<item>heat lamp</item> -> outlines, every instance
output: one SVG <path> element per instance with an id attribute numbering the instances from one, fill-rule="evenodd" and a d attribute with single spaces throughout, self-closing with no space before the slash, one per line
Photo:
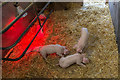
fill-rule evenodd
<path id="1" fill-rule="evenodd" d="M 17 15 L 19 15 L 25 10 L 20 6 L 18 4 L 18 2 L 17 2 L 13 5 L 16 7 L 17 11 Z M 23 17 L 27 16 L 27 12 L 22 16 Z"/>

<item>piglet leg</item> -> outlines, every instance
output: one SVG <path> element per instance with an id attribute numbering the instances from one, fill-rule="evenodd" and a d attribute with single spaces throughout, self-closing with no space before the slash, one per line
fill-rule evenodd
<path id="1" fill-rule="evenodd" d="M 44 59 L 46 60 L 46 53 L 44 52 L 40 52 Z"/>
<path id="2" fill-rule="evenodd" d="M 62 57 L 64 56 L 59 52 L 56 53 L 56 54 Z"/>
<path id="3" fill-rule="evenodd" d="M 81 66 L 86 67 L 83 63 L 76 63 Z"/>
<path id="4" fill-rule="evenodd" d="M 81 66 L 86 67 L 83 63 L 80 62 L 83 60 L 79 59 L 78 59 L 76 63 L 77 64 Z"/>
<path id="5" fill-rule="evenodd" d="M 74 49 L 77 48 L 77 44 L 73 46 Z"/>

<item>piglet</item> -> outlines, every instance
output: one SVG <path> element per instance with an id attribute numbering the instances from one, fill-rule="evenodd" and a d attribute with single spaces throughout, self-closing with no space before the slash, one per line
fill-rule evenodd
<path id="1" fill-rule="evenodd" d="M 86 63 L 84 64 L 89 63 L 89 59 L 87 58 L 85 54 L 83 54 L 75 53 L 75 54 L 64 57 L 61 57 L 59 61 L 59 66 L 63 68 L 66 68 L 75 63 L 82 66 L 87 67 L 82 63 Z"/>
<path id="2" fill-rule="evenodd" d="M 62 57 L 63 56 L 68 54 L 69 52 L 66 48 L 65 46 L 62 46 L 58 44 L 54 45 L 50 45 L 40 46 L 34 48 L 27 51 L 27 53 L 34 51 L 40 52 L 40 53 L 43 57 L 45 60 L 48 53 L 49 54 L 55 53 L 60 56 Z"/>
<path id="3" fill-rule="evenodd" d="M 78 39 L 78 43 L 73 47 L 75 50 L 75 47 L 77 52 L 82 52 L 83 50 L 83 49 L 87 43 L 87 42 L 89 35 L 87 28 L 82 28 L 81 32 L 81 36 L 79 40 Z"/>

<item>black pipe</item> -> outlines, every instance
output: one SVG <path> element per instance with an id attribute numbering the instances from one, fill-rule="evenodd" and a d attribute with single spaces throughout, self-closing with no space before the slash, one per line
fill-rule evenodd
<path id="1" fill-rule="evenodd" d="M 41 24 L 38 14 L 37 16 L 38 20 L 40 26 L 41 28 Z"/>
<path id="2" fill-rule="evenodd" d="M 38 14 L 35 15 L 37 15 L 37 18 L 40 26 L 41 28 L 41 24 Z M 35 9 L 36 12 L 37 13 L 37 10 Z"/>
<path id="3" fill-rule="evenodd" d="M 21 56 L 15 59 L 7 58 L 2 58 L 2 60 L 12 61 L 16 61 L 22 58 L 23 57 L 30 46 L 38 34 L 45 23 L 49 17 L 49 16 L 52 12 L 53 11 L 52 9 L 43 23 L 41 27 L 36 34 L 30 43 L 21 55 Z"/>
<path id="4" fill-rule="evenodd" d="M 16 41 L 15 43 L 10 46 L 6 47 L 0 47 L 0 49 L 5 50 L 6 49 L 10 49 L 14 47 L 21 39 L 27 31 L 34 23 L 37 19 L 37 17 L 33 20 L 32 24 L 31 22 L 30 24 L 26 29 Z M 51 2 L 48 2 L 42 9 L 38 14 L 38 17 L 40 15 L 49 4 Z"/>
<path id="5" fill-rule="evenodd" d="M 17 16 L 15 20 L 14 20 L 6 27 L 4 29 L 0 31 L 0 34 L 2 34 L 6 32 L 18 19 L 22 17 L 27 10 L 31 7 L 32 7 L 33 3 L 31 3 L 21 14 Z"/>

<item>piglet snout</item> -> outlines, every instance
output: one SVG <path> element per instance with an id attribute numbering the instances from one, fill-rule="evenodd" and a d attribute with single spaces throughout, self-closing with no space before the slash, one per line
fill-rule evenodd
<path id="1" fill-rule="evenodd" d="M 66 49 L 64 51 L 64 55 L 66 55 L 70 53 L 70 51 Z"/>
<path id="2" fill-rule="evenodd" d="M 85 63 L 89 63 L 89 59 L 85 57 L 84 57 L 82 62 Z"/>

